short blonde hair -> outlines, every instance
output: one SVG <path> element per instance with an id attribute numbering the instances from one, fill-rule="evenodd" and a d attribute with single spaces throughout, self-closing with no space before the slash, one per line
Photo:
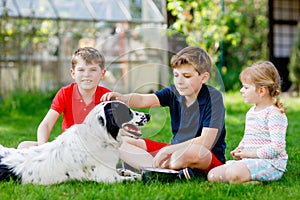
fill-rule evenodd
<path id="1" fill-rule="evenodd" d="M 74 53 L 73 53 L 71 62 L 72 64 L 72 66 L 73 70 L 78 62 L 78 58 L 82 58 L 85 62 L 87 64 L 97 64 L 101 69 L 105 69 L 105 59 L 103 55 L 96 49 L 91 47 L 85 47 L 77 49 Z"/>
<path id="2" fill-rule="evenodd" d="M 194 46 L 190 46 L 185 48 L 180 51 L 175 55 L 171 58 L 171 66 L 173 69 L 183 64 L 188 64 L 192 65 L 199 74 L 206 72 L 211 72 L 212 65 L 212 61 L 210 57 L 207 52 L 203 49 L 199 47 Z"/>
<path id="3" fill-rule="evenodd" d="M 240 81 L 249 84 L 253 85 L 257 88 L 263 87 L 267 88 L 268 91 L 271 97 L 275 97 L 276 99 L 274 105 L 280 108 L 281 112 L 285 112 L 287 110 L 286 109 L 280 101 L 278 97 L 279 97 L 281 89 L 281 78 L 275 66 L 269 61 L 264 61 L 260 62 L 257 62 L 246 68 L 240 73 L 239 77 Z"/>

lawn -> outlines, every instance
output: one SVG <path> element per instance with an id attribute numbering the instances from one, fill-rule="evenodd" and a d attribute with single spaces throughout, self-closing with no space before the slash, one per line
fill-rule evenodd
<path id="1" fill-rule="evenodd" d="M 288 106 L 287 114 L 289 121 L 289 125 L 287 135 L 287 151 L 289 155 L 288 170 L 282 179 L 276 182 L 264 183 L 252 185 L 239 185 L 210 183 L 201 178 L 196 179 L 189 181 L 177 181 L 170 183 L 162 183 L 158 182 L 145 184 L 138 181 L 112 184 L 108 184 L 91 182 L 81 182 L 73 181 L 61 184 L 48 186 L 28 185 L 21 185 L 14 182 L 0 182 L 0 199 L 23 199 L 21 200 L 34 199 L 300 199 L 300 193 L 299 189 L 300 181 L 300 172 L 299 168 L 300 164 L 300 149 L 299 145 L 300 137 L 299 133 L 300 127 L 299 123 L 300 119 L 300 103 L 299 98 L 288 98 L 286 97 L 281 100 Z M 16 147 L 18 143 L 24 140 L 36 140 L 36 128 L 50 106 L 54 93 L 44 94 L 21 94 L 14 95 L 11 99 L 0 102 L 0 144 L 10 147 Z M 226 121 L 227 135 L 226 139 L 227 145 L 226 158 L 230 158 L 229 153 L 239 142 L 243 134 L 245 114 L 250 105 L 245 105 L 239 93 L 226 93 L 224 96 L 226 108 Z M 168 113 L 167 109 L 157 108 L 156 109 L 144 110 L 152 114 L 152 120 L 143 130 L 144 136 L 157 140 L 168 142 L 171 138 Z M 54 129 L 50 139 L 52 139 L 60 133 L 60 124 L 57 124 Z"/>

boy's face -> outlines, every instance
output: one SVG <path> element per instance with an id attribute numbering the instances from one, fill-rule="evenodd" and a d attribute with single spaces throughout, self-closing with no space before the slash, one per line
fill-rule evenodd
<path id="1" fill-rule="evenodd" d="M 173 69 L 174 83 L 175 86 L 180 95 L 188 97 L 193 97 L 197 96 L 201 88 L 203 83 L 204 83 L 208 80 L 209 74 L 206 72 L 202 74 L 200 74 L 196 71 L 194 67 L 193 67 L 189 64 L 184 64 L 182 65 L 177 67 Z"/>
<path id="2" fill-rule="evenodd" d="M 93 89 L 98 86 L 99 82 L 103 79 L 106 71 L 101 69 L 98 65 L 94 64 L 90 65 L 86 65 L 85 61 L 80 58 L 79 58 L 75 68 L 70 70 L 71 75 L 74 80 L 78 85 L 79 88 L 81 89 L 88 90 Z"/>

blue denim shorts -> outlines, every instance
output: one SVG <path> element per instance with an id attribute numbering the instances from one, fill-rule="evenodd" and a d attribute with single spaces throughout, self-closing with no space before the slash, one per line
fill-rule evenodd
<path id="1" fill-rule="evenodd" d="M 249 170 L 251 175 L 251 180 L 264 181 L 271 181 L 278 180 L 283 177 L 284 171 L 278 169 L 274 167 L 271 163 L 264 159 L 243 159 L 241 160 L 230 160 L 226 162 L 226 164 L 231 165 L 232 165 L 238 162 L 241 162 L 245 164 Z"/>

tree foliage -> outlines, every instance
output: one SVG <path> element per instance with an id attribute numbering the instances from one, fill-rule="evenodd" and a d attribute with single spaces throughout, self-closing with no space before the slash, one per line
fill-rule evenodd
<path id="1" fill-rule="evenodd" d="M 176 19 L 175 23 L 170 28 L 174 29 L 186 36 L 186 42 L 190 45 L 197 45 L 205 48 L 212 57 L 214 61 L 218 66 L 222 74 L 226 90 L 237 89 L 239 86 L 238 75 L 242 68 L 254 62 L 268 58 L 267 37 L 268 31 L 267 4 L 267 0 L 250 0 L 246 1 L 238 0 L 203 0 L 199 1 L 185 0 L 168 0 L 167 9 Z"/>

